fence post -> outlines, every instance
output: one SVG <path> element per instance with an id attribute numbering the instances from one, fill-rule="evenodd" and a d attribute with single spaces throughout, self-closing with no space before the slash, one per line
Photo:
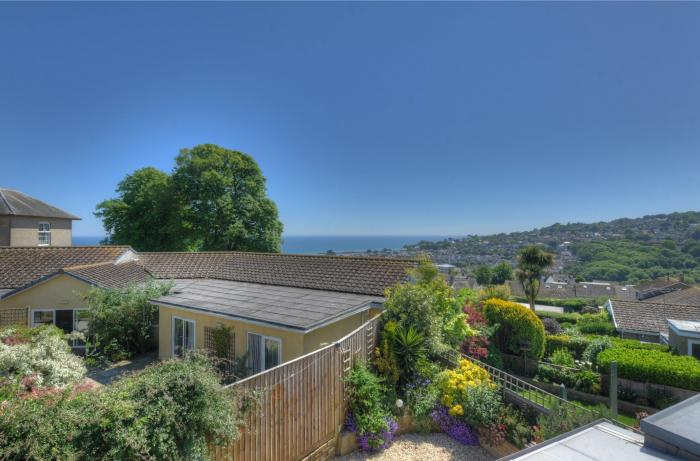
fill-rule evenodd
<path id="1" fill-rule="evenodd" d="M 560 395 L 563 400 L 568 400 L 567 396 L 567 392 L 566 387 L 563 382 L 560 385 Z"/>
<path id="2" fill-rule="evenodd" d="M 610 401 L 610 409 L 614 418 L 616 419 L 618 415 L 618 377 L 617 362 L 613 360 L 610 365 L 609 387 Z"/>

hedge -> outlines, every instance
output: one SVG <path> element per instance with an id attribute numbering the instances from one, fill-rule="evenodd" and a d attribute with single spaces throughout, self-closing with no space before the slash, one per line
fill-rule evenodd
<path id="1" fill-rule="evenodd" d="M 577 326 L 579 330 L 582 334 L 593 334 L 609 336 L 614 336 L 616 332 L 615 326 L 610 322 L 606 320 L 593 320 L 583 319 L 578 322 Z"/>
<path id="2" fill-rule="evenodd" d="M 550 318 L 555 320 L 559 322 L 560 324 L 563 323 L 577 324 L 581 318 L 581 314 L 575 313 L 563 313 L 553 312 L 539 311 L 535 314 L 541 318 Z"/>
<path id="3" fill-rule="evenodd" d="M 531 358 L 538 359 L 542 358 L 545 348 L 545 334 L 544 325 L 534 312 L 518 303 L 494 298 L 483 302 L 483 312 L 490 325 L 498 324 L 499 326 L 494 338 L 497 345 L 501 351 L 520 355 L 520 345 L 522 341 L 529 341 L 530 347 L 526 355 Z"/>
<path id="4" fill-rule="evenodd" d="M 691 356 L 678 356 L 652 349 L 639 349 L 614 347 L 603 351 L 598 356 L 598 364 L 609 372 L 611 362 L 616 360 L 617 364 L 619 377 L 637 381 L 673 386 L 696 391 L 700 391 L 700 361 Z"/>
<path id="5" fill-rule="evenodd" d="M 662 352 L 670 352 L 668 345 L 662 344 L 641 342 L 637 340 L 631 339 L 624 339 L 616 337 L 612 337 L 611 340 L 614 346 L 623 348 L 632 349 L 654 350 Z"/>
<path id="6" fill-rule="evenodd" d="M 578 359 L 580 359 L 583 353 L 590 342 L 591 338 L 580 336 L 556 335 L 546 335 L 546 353 L 548 357 L 555 351 L 559 349 L 567 349 Z"/>

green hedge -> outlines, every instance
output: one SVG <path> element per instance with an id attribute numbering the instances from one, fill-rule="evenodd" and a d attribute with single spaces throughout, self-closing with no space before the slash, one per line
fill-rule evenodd
<path id="1" fill-rule="evenodd" d="M 536 313 L 538 317 L 543 318 L 550 318 L 555 320 L 562 324 L 562 323 L 577 324 L 581 318 L 581 314 L 575 313 L 562 313 L 552 312 L 538 311 Z"/>
<path id="2" fill-rule="evenodd" d="M 611 340 L 614 346 L 622 348 L 633 349 L 654 350 L 662 352 L 669 352 L 670 350 L 667 345 L 652 343 L 647 343 L 632 339 L 624 339 L 616 337 L 612 337 Z"/>
<path id="3" fill-rule="evenodd" d="M 579 330 L 582 334 L 592 334 L 610 336 L 614 336 L 616 332 L 615 326 L 610 322 L 606 320 L 591 320 L 583 319 L 578 322 L 577 326 Z"/>
<path id="4" fill-rule="evenodd" d="M 495 342 L 501 351 L 517 355 L 520 354 L 520 343 L 525 340 L 530 342 L 530 347 L 527 353 L 528 358 L 541 359 L 545 349 L 545 334 L 544 325 L 534 312 L 518 303 L 492 298 L 483 302 L 483 312 L 490 325 L 500 325 L 494 336 Z"/>
<path id="5" fill-rule="evenodd" d="M 643 382 L 668 385 L 692 390 L 700 391 L 700 361 L 690 356 L 678 356 L 652 349 L 637 349 L 621 347 L 614 347 L 603 351 L 598 356 L 598 364 L 609 372 L 611 362 L 616 361 L 618 365 L 618 375 L 622 378 Z"/>
<path id="6" fill-rule="evenodd" d="M 580 359 L 583 353 L 590 342 L 591 338 L 580 336 L 556 335 L 546 335 L 546 355 L 549 356 L 555 351 L 559 349 L 567 349 L 578 359 Z"/>

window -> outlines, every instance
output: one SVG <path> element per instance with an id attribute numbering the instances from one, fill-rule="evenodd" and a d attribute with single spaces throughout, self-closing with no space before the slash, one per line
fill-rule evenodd
<path id="1" fill-rule="evenodd" d="M 700 359 L 700 341 L 698 341 L 688 340 L 688 355 L 694 356 L 695 358 Z"/>
<path id="2" fill-rule="evenodd" d="M 33 315 L 32 320 L 32 326 L 48 325 L 52 325 L 54 322 L 54 310 L 42 310 L 40 311 L 36 310 L 31 314 Z"/>
<path id="3" fill-rule="evenodd" d="M 47 222 L 38 222 L 38 246 L 46 246 L 51 245 L 51 224 Z"/>
<path id="4" fill-rule="evenodd" d="M 41 309 L 32 311 L 32 326 L 50 325 L 54 325 L 62 330 L 67 334 L 69 334 L 75 331 L 82 332 L 86 332 L 88 325 L 88 317 L 87 310 L 83 309 Z M 76 339 L 69 341 L 73 348 L 85 348 L 85 343 L 81 340 Z"/>
<path id="5" fill-rule="evenodd" d="M 173 317 L 172 330 L 172 352 L 173 356 L 182 356 L 186 351 L 195 349 L 195 321 L 177 317 Z"/>
<path id="6" fill-rule="evenodd" d="M 252 333 L 248 333 L 248 366 L 252 369 L 254 373 L 258 373 L 276 366 L 281 363 L 281 340 L 277 338 Z"/>

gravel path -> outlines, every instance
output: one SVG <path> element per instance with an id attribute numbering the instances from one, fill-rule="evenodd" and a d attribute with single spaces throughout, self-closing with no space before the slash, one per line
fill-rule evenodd
<path id="1" fill-rule="evenodd" d="M 336 457 L 335 461 L 358 461 L 362 460 L 387 461 L 491 461 L 495 459 L 484 450 L 479 447 L 466 446 L 441 433 L 432 434 L 408 434 L 401 436 L 385 451 L 373 454 L 365 454 L 359 451 L 340 457 Z"/>

